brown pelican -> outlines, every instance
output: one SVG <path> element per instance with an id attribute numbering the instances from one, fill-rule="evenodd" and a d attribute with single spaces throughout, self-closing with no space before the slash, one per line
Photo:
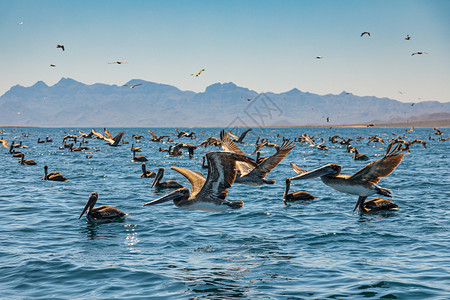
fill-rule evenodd
<path id="1" fill-rule="evenodd" d="M 308 200 L 312 200 L 316 198 L 307 192 L 301 191 L 296 191 L 289 193 L 290 186 L 291 182 L 291 178 L 286 178 L 285 183 L 285 189 L 283 197 L 283 204 L 289 201 Z"/>
<path id="2" fill-rule="evenodd" d="M 144 161 L 148 161 L 148 159 L 144 156 L 135 156 L 136 151 L 133 151 L 133 155 L 132 160 L 135 161 L 143 162 Z"/>
<path id="3" fill-rule="evenodd" d="M 151 188 L 156 187 L 156 189 L 173 188 L 183 188 L 183 186 L 177 182 L 173 180 L 163 181 L 165 182 L 160 182 L 164 175 L 165 168 L 161 167 L 160 167 L 151 186 Z"/>
<path id="4" fill-rule="evenodd" d="M 117 65 L 123 64 L 127 64 L 128 62 L 117 61 L 115 62 L 111 62 L 107 64 L 119 64 Z"/>
<path id="5" fill-rule="evenodd" d="M 205 72 L 205 69 L 201 69 L 197 74 L 191 74 L 191 76 L 192 76 L 196 75 L 194 76 L 199 77 L 204 70 Z"/>
<path id="6" fill-rule="evenodd" d="M 170 136 L 163 135 L 158 137 L 156 134 L 149 130 L 148 131 L 152 136 L 152 137 L 151 141 L 156 142 L 162 142 L 165 137 L 169 137 Z"/>
<path id="7" fill-rule="evenodd" d="M 435 131 L 435 135 L 443 135 L 441 134 L 445 133 L 437 128 L 433 128 L 436 132 Z"/>
<path id="8" fill-rule="evenodd" d="M 124 134 L 124 132 L 121 132 L 118 134 L 113 138 L 112 137 L 108 131 L 108 137 L 105 137 L 104 140 L 108 142 L 108 145 L 115 147 L 120 146 L 120 142 Z M 105 130 L 105 134 L 107 132 L 106 128 Z"/>
<path id="9" fill-rule="evenodd" d="M 198 147 L 202 147 L 203 146 L 205 148 L 212 145 L 218 147 L 220 147 L 221 142 L 218 138 L 212 137 L 210 137 L 198 145 Z"/>
<path id="10" fill-rule="evenodd" d="M 399 154 L 401 145 L 399 144 L 391 151 L 392 148 L 395 143 L 391 143 L 388 147 L 384 157 L 376 161 L 370 163 L 353 175 L 346 175 L 340 174 L 342 167 L 339 165 L 331 163 L 310 172 L 304 172 L 305 170 L 300 169 L 300 175 L 292 178 L 292 180 L 305 179 L 310 179 L 320 177 L 323 183 L 343 193 L 351 194 L 360 196 L 359 197 L 354 209 L 360 207 L 360 213 L 361 211 L 361 204 L 366 200 L 368 196 L 375 194 L 380 194 L 391 198 L 391 191 L 377 185 L 381 177 L 385 177 L 392 173 L 402 160 L 405 154 Z"/>
<path id="11" fill-rule="evenodd" d="M 154 178 L 156 176 L 155 172 L 152 172 L 148 170 L 146 170 L 146 167 L 145 163 L 142 163 L 141 168 L 142 168 L 142 172 L 141 177 L 144 178 Z"/>
<path id="12" fill-rule="evenodd" d="M 163 197 L 144 204 L 144 206 L 157 204 L 173 200 L 174 204 L 178 207 L 186 209 L 192 209 L 210 212 L 219 212 L 224 211 L 229 208 L 236 209 L 243 207 L 243 201 L 237 201 L 233 202 L 225 200 L 228 192 L 227 190 L 231 187 L 236 176 L 236 161 L 243 161 L 247 163 L 252 163 L 246 157 L 238 154 L 227 152 L 210 152 L 206 154 L 209 167 L 207 179 L 201 173 L 178 167 L 172 167 L 170 168 L 180 173 L 188 179 L 192 186 L 192 195 L 188 188 L 181 188 Z"/>
<path id="13" fill-rule="evenodd" d="M 53 140 L 47 136 L 46 137 L 45 143 L 46 142 L 53 142 Z"/>
<path id="14" fill-rule="evenodd" d="M 133 142 L 130 150 L 133 152 L 133 151 L 137 152 L 141 152 L 142 150 L 142 148 L 140 147 L 134 147 L 134 143 Z"/>
<path id="15" fill-rule="evenodd" d="M 277 152 L 261 162 L 260 164 L 255 167 L 254 165 L 241 161 L 235 162 L 238 170 L 238 175 L 235 180 L 236 183 L 239 183 L 254 186 L 259 186 L 265 184 L 274 184 L 276 180 L 271 180 L 265 179 L 266 175 L 282 161 L 290 151 L 294 148 L 293 143 L 286 139 L 281 146 L 277 150 Z M 222 130 L 221 135 L 221 141 L 222 147 L 225 151 L 234 153 L 245 156 L 241 149 L 229 138 L 226 131 Z"/>
<path id="16" fill-rule="evenodd" d="M 324 57 L 322 56 L 316 56 L 316 59 L 322 59 Z"/>
<path id="17" fill-rule="evenodd" d="M 45 143 L 45 140 L 41 140 L 39 137 L 37 142 L 40 143 Z"/>
<path id="18" fill-rule="evenodd" d="M 78 219 L 80 219 L 85 212 L 87 211 L 86 217 L 88 221 L 93 222 L 107 222 L 121 219 L 128 215 L 116 208 L 111 206 L 102 206 L 95 208 L 94 207 L 98 199 L 99 194 L 95 192 L 91 193 L 87 202 L 83 210 Z"/>
<path id="19" fill-rule="evenodd" d="M 355 153 L 353 157 L 354 160 L 361 160 L 365 161 L 369 160 L 369 157 L 367 155 L 363 154 L 359 154 L 358 150 L 359 149 L 355 148 L 354 153 Z"/>
<path id="20" fill-rule="evenodd" d="M 250 129 L 248 129 L 241 133 L 240 137 L 236 140 L 236 143 L 243 143 L 244 138 L 245 138 L 248 133 L 248 132 L 252 131 L 251 127 Z"/>
<path id="21" fill-rule="evenodd" d="M 196 137 L 194 132 L 192 131 L 190 132 L 186 131 L 182 131 L 180 132 L 176 127 L 175 131 L 176 130 L 178 138 L 185 137 L 189 137 L 193 139 Z"/>
<path id="22" fill-rule="evenodd" d="M 48 173 L 48 167 L 46 164 L 44 167 L 44 177 L 41 178 L 41 180 L 59 181 L 69 181 L 63 175 L 57 172 L 54 172 Z"/>
<path id="23" fill-rule="evenodd" d="M 26 154 L 21 153 L 21 160 L 19 162 L 20 164 L 25 165 L 35 165 L 37 164 L 34 160 L 30 159 L 24 159 L 25 155 Z"/>
<path id="24" fill-rule="evenodd" d="M 411 37 L 407 34 L 405 38 L 405 40 L 410 40 Z"/>
<path id="25" fill-rule="evenodd" d="M 354 209 L 353 211 L 357 209 L 358 208 L 360 213 L 372 213 L 390 211 L 394 210 L 398 210 L 398 205 L 392 201 L 387 199 L 381 198 L 375 198 L 365 202 L 365 198 L 361 200 L 361 201 Z"/>
<path id="26" fill-rule="evenodd" d="M 365 32 L 361 33 L 360 37 L 364 36 L 366 33 L 369 37 L 370 36 L 370 32 Z"/>
<path id="27" fill-rule="evenodd" d="M 5 139 L 1 139 L 0 142 L 2 143 L 3 147 L 8 148 L 9 148 L 9 142 Z"/>
<path id="28" fill-rule="evenodd" d="M 64 51 L 65 51 L 64 45 L 58 44 L 56 48 L 61 48 L 63 52 Z"/>
<path id="29" fill-rule="evenodd" d="M 56 65 L 54 64 L 50 64 L 50 67 L 56 67 Z"/>

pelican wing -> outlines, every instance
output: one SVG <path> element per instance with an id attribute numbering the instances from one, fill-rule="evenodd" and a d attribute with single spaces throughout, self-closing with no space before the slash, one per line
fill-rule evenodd
<path id="1" fill-rule="evenodd" d="M 379 182 L 381 177 L 385 177 L 392 173 L 396 167 L 400 164 L 405 154 L 396 154 L 392 155 L 388 155 L 376 161 L 370 163 L 347 179 L 351 180 L 367 182 L 374 184 Z"/>
<path id="2" fill-rule="evenodd" d="M 104 128 L 105 134 L 104 136 L 107 138 L 111 139 L 115 139 L 114 138 L 111 134 L 107 129 L 108 128 Z"/>
<path id="3" fill-rule="evenodd" d="M 221 140 L 221 147 L 222 147 L 224 151 L 238 154 L 244 156 L 245 156 L 245 154 L 231 139 L 225 130 L 222 130 L 220 134 Z M 237 167 L 240 172 L 240 176 L 243 176 L 249 173 L 254 170 L 254 167 L 250 164 L 241 161 L 237 161 L 236 164 Z"/>
<path id="4" fill-rule="evenodd" d="M 5 139 L 0 141 L 2 142 L 2 144 L 5 148 L 9 148 L 9 142 Z"/>
<path id="5" fill-rule="evenodd" d="M 105 139 L 105 137 L 100 133 L 93 129 L 91 129 L 91 132 L 96 136 L 101 139 Z"/>
<path id="6" fill-rule="evenodd" d="M 194 171 L 179 167 L 173 167 L 172 165 L 171 169 L 176 171 L 178 172 L 187 178 L 191 184 L 192 188 L 191 198 L 192 197 L 194 197 L 199 193 L 207 179 L 199 172 Z"/>
<path id="7" fill-rule="evenodd" d="M 257 153 L 257 152 L 263 148 L 268 145 L 268 142 L 264 142 L 264 143 L 257 145 L 254 151 L 251 155 L 253 155 Z"/>
<path id="8" fill-rule="evenodd" d="M 238 143 L 242 143 L 244 138 L 245 138 L 248 133 L 248 132 L 252 131 L 251 127 L 250 129 L 248 129 L 242 133 L 237 141 Z"/>
<path id="9" fill-rule="evenodd" d="M 231 187 L 236 177 L 236 161 L 242 161 L 257 166 L 246 157 L 235 153 L 227 152 L 208 152 L 206 156 L 208 163 L 208 177 L 197 197 L 213 199 L 225 199 L 228 193 L 227 189 Z"/>
<path id="10" fill-rule="evenodd" d="M 277 151 L 277 152 L 266 159 L 253 170 L 252 173 L 257 173 L 260 178 L 264 178 L 268 173 L 280 163 L 295 146 L 294 147 L 294 142 L 290 142 L 290 140 L 285 140 L 282 145 Z"/>
<path id="11" fill-rule="evenodd" d="M 233 139 L 231 140 L 237 141 L 238 139 L 238 137 L 230 131 L 229 133 L 228 131 L 228 135 Z"/>
<path id="12" fill-rule="evenodd" d="M 119 145 L 120 142 L 124 134 L 124 132 L 120 132 L 120 133 L 116 135 L 113 139 L 113 143 L 110 145 L 115 146 Z"/>
<path id="13" fill-rule="evenodd" d="M 221 142 L 221 146 L 224 151 L 228 152 L 232 152 L 240 155 L 244 155 L 245 157 L 245 153 L 233 142 L 228 133 L 224 130 L 222 130 L 220 134 Z"/>
<path id="14" fill-rule="evenodd" d="M 307 172 L 307 171 L 299 167 L 291 162 L 290 165 L 293 170 L 298 174 L 300 175 Z"/>
<path id="15" fill-rule="evenodd" d="M 157 139 L 157 137 L 152 131 L 148 130 L 148 131 L 153 137 L 153 139 Z"/>

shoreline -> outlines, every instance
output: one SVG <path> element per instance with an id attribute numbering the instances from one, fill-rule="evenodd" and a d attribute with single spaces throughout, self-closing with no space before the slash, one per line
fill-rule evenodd
<path id="1" fill-rule="evenodd" d="M 335 125 L 331 124 L 327 125 L 300 125 L 278 126 L 266 126 L 260 128 L 409 128 L 413 127 L 418 128 L 432 128 L 436 127 L 445 128 L 450 128 L 450 119 L 442 119 L 444 120 L 422 121 L 413 122 L 391 123 L 383 123 L 377 124 L 368 127 L 367 124 L 353 124 Z M 8 128 L 85 128 L 98 127 L 121 128 L 140 128 L 135 126 L 119 126 L 103 125 L 101 126 L 70 126 L 66 127 L 56 126 L 0 126 L 1 129 Z M 178 127 L 181 128 L 222 128 L 224 127 L 201 126 L 197 127 L 185 126 L 174 126 L 173 128 Z M 145 126 L 141 128 L 172 128 L 173 127 Z M 232 127 L 235 128 L 248 128 L 246 127 Z"/>

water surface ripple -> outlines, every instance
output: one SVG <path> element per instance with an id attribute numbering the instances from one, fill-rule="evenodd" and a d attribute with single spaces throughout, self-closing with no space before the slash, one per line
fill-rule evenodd
<path id="1" fill-rule="evenodd" d="M 326 299 L 448 299 L 450 295 L 450 273 L 449 204 L 450 189 L 449 164 L 450 142 L 440 142 L 432 129 L 416 129 L 408 135 L 410 139 L 420 138 L 427 141 L 427 150 L 416 144 L 391 176 L 381 179 L 380 185 L 393 191 L 393 199 L 400 207 L 400 211 L 378 215 L 360 215 L 351 212 L 358 197 L 339 193 L 324 185 L 320 180 L 294 181 L 291 190 L 305 190 L 316 196 L 316 200 L 284 206 L 281 201 L 284 188 L 284 178 L 294 176 L 289 161 L 309 170 L 330 162 L 342 164 L 344 174 L 352 174 L 367 163 L 354 160 L 342 145 L 327 143 L 330 151 L 322 152 L 300 143 L 267 178 L 278 180 L 276 184 L 256 187 L 235 184 L 230 190 L 228 200 L 242 200 L 246 203 L 242 209 L 217 213 L 183 210 L 175 207 L 172 203 L 143 207 L 143 203 L 164 195 L 166 191 L 156 192 L 149 188 L 153 179 L 142 179 L 140 165 L 131 161 L 130 144 L 115 148 L 109 147 L 99 140 L 89 140 L 88 147 L 103 149 L 87 159 L 85 153 L 58 149 L 64 135 L 77 133 L 72 129 L 6 128 L 2 137 L 22 142 L 30 148 L 22 150 L 37 162 L 38 166 L 22 166 L 2 148 L 0 152 L 0 164 L 3 171 L 0 181 L 0 258 L 0 288 L 4 299 L 59 299 L 88 298 L 103 299 L 118 298 L 141 299 Z M 161 166 L 166 168 L 165 179 L 174 179 L 189 187 L 188 181 L 169 167 L 174 165 L 206 173 L 201 167 L 202 155 L 217 148 L 198 149 L 190 161 L 187 156 L 172 158 L 156 150 L 160 147 L 168 148 L 169 144 L 151 142 L 146 128 L 110 128 L 113 135 L 124 129 L 126 140 L 131 141 L 131 134 L 143 134 L 141 154 L 148 158 L 147 169 L 154 171 Z M 347 129 L 310 128 L 306 129 L 259 129 L 258 133 L 249 135 L 241 147 L 247 154 L 252 152 L 258 134 L 280 144 L 277 133 L 287 137 L 297 137 L 302 133 L 325 138 L 337 134 L 347 138 L 377 134 L 387 140 L 394 133 L 403 135 L 404 129 L 379 129 L 375 128 Z M 88 224 L 85 219 L 77 219 L 90 193 L 95 191 L 100 194 L 98 205 L 112 205 L 130 214 L 124 221 L 105 224 Z M 368 145 L 366 140 L 351 143 L 374 161 L 384 154 L 385 146 L 379 143 Z M 59 171 L 68 178 L 68 182 L 41 182 L 45 163 L 51 171 Z M 219 136 L 219 129 L 193 129 L 197 134 L 197 140 L 183 139 L 186 143 L 198 144 L 210 135 Z M 54 143 L 37 144 L 37 138 L 53 137 Z M 174 129 L 154 129 L 158 135 L 175 133 Z M 266 157 L 274 151 L 266 147 L 261 154 Z M 22 132 L 29 133 L 29 137 L 20 137 Z"/>

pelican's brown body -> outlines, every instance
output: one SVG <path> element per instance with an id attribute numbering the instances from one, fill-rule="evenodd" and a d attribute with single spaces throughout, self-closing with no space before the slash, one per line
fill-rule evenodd
<path id="1" fill-rule="evenodd" d="M 127 215 L 127 214 L 114 207 L 110 206 L 102 206 L 95 208 L 94 207 L 98 199 L 98 193 L 95 192 L 91 193 L 87 202 L 83 210 L 78 219 L 80 219 L 87 210 L 86 217 L 88 221 L 93 222 L 109 222 L 121 219 Z"/>

